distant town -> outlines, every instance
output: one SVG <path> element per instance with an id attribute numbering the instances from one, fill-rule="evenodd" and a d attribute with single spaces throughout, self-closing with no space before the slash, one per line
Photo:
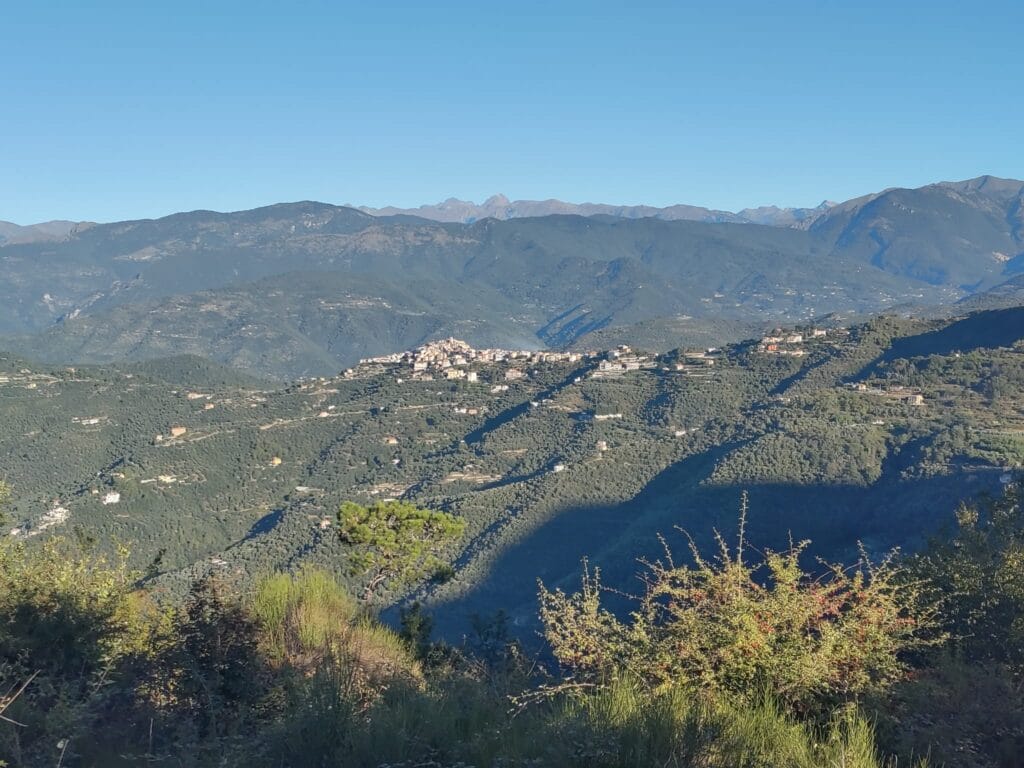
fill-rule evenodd
<path id="1" fill-rule="evenodd" d="M 536 364 L 562 362 L 578 362 L 596 357 L 599 353 L 587 352 L 575 352 L 508 350 L 495 348 L 475 349 L 463 340 L 449 338 L 425 344 L 413 350 L 381 356 L 361 359 L 358 366 L 347 370 L 343 375 L 352 378 L 364 371 L 387 366 L 397 366 L 407 370 L 410 378 L 414 380 L 430 380 L 437 379 L 478 381 L 478 372 L 474 366 L 508 363 L 504 376 L 505 380 L 515 380 L 526 375 L 525 367 Z"/>
<path id="2" fill-rule="evenodd" d="M 608 351 L 579 351 L 515 350 L 496 348 L 477 349 L 461 339 L 449 338 L 427 343 L 412 350 L 361 359 L 358 364 L 342 373 L 344 378 L 359 378 L 380 373 L 387 369 L 397 369 L 411 380 L 459 380 L 478 382 L 485 366 L 503 365 L 502 380 L 513 381 L 527 376 L 531 366 L 548 363 L 596 362 L 588 374 L 596 379 L 614 377 L 628 372 L 659 367 L 656 357 L 635 351 L 625 344 Z M 754 350 L 760 354 L 796 357 L 806 356 L 808 342 L 849 336 L 848 329 L 811 328 L 802 330 L 777 329 L 760 339 Z M 723 350 L 712 348 L 680 351 L 677 361 L 661 366 L 664 370 L 699 377 L 711 375 L 717 362 L 724 358 Z M 486 379 L 492 383 L 498 378 L 492 373 Z"/>

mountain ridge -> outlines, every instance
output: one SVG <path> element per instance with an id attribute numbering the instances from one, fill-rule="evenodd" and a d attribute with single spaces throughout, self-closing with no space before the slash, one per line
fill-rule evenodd
<path id="1" fill-rule="evenodd" d="M 884 310 L 924 311 L 988 291 L 1024 273 L 1024 182 L 984 177 L 911 189 L 894 188 L 829 207 L 799 226 L 568 214 L 504 219 L 486 218 L 470 223 L 438 222 L 412 215 L 374 216 L 353 208 L 306 200 L 226 213 L 198 210 L 163 217 L 75 227 L 60 241 L 0 245 L 0 345 L 57 363 L 110 362 L 122 356 L 133 360 L 214 349 L 217 360 L 277 378 L 330 373 L 359 359 L 441 335 L 461 335 L 474 343 L 558 347 L 586 345 L 589 335 L 657 344 L 725 343 L 751 327 L 807 321 L 823 315 L 864 316 Z"/>
<path id="2" fill-rule="evenodd" d="M 80 222 L 65 220 L 52 220 L 28 225 L 20 225 L 6 221 L 0 221 L 0 245 L 24 243 L 58 241 L 67 237 L 79 228 L 89 226 L 92 222 Z"/>
<path id="3" fill-rule="evenodd" d="M 661 207 L 642 204 L 572 203 L 556 199 L 536 200 L 511 200 L 503 194 L 495 194 L 480 204 L 452 197 L 435 204 L 426 204 L 410 208 L 387 206 L 376 208 L 368 206 L 357 206 L 358 210 L 376 216 L 410 215 L 442 222 L 469 224 L 487 218 L 502 220 L 552 215 L 611 216 L 622 218 L 655 218 L 673 221 L 677 220 L 700 221 L 711 223 L 752 223 L 773 226 L 802 226 L 826 211 L 833 203 L 825 201 L 815 208 L 795 208 L 770 205 L 744 209 L 736 213 L 687 204 L 675 204 Z"/>

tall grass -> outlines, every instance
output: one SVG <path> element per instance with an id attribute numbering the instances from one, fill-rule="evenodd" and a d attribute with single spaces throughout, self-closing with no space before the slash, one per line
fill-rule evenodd
<path id="1" fill-rule="evenodd" d="M 331 695 L 344 682 L 317 676 L 309 681 L 285 742 L 300 747 L 303 761 L 293 765 L 372 767 L 383 766 L 550 766 L 554 768 L 797 768 L 887 768 L 894 765 L 879 756 L 871 724 L 855 709 L 842 710 L 820 729 L 797 721 L 769 700 L 756 705 L 710 701 L 678 687 L 652 696 L 630 681 L 620 681 L 593 692 L 558 695 L 514 715 L 503 692 L 466 677 L 451 678 L 425 689 L 397 688 L 376 701 L 370 708 L 356 715 L 350 704 Z M 325 744 L 323 733 L 332 734 Z"/>
<path id="2" fill-rule="evenodd" d="M 532 766 L 614 768 L 683 767 L 720 768 L 885 768 L 886 763 L 879 757 L 871 724 L 854 709 L 843 709 L 822 727 L 800 722 L 769 698 L 754 704 L 715 698 L 675 685 L 655 693 L 641 682 L 625 677 L 593 689 L 568 688 L 513 712 L 511 696 L 537 683 L 522 676 L 501 675 L 465 659 L 453 661 L 425 677 L 404 640 L 360 611 L 358 603 L 327 573 L 309 569 L 296 575 L 274 575 L 259 583 L 251 608 L 260 621 L 268 654 L 292 673 L 284 690 L 285 706 L 272 738 L 272 751 L 278 760 L 292 766 L 408 766 L 420 764 L 443 766 Z"/>
<path id="3" fill-rule="evenodd" d="M 309 653 L 327 648 L 359 615 L 359 603 L 328 573 L 315 569 L 306 569 L 295 575 L 280 573 L 264 578 L 257 586 L 250 608 L 261 623 L 267 651 L 271 658 L 281 660 L 290 654 Z"/>
<path id="4" fill-rule="evenodd" d="M 705 768 L 822 768 L 829 765 L 839 768 L 882 768 L 888 764 L 878 756 L 872 725 L 854 708 L 839 711 L 823 729 L 796 721 L 769 698 L 753 704 L 710 699 L 678 686 L 652 696 L 646 688 L 627 679 L 616 681 L 594 693 L 568 700 L 562 713 L 563 734 L 573 733 L 574 738 L 561 741 L 575 745 L 575 758 L 589 765 L 628 768 L 657 765 L 675 768 L 698 766 Z M 552 764 L 571 765 L 564 753 Z"/>

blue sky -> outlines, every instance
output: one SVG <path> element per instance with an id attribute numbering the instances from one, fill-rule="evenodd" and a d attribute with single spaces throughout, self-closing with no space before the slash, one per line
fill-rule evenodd
<path id="1" fill-rule="evenodd" d="M 285 200 L 314 199 L 337 203 L 415 205 L 452 196 L 480 201 L 488 195 L 662 205 L 683 202 L 731 210 L 760 204 L 814 205 L 824 198 L 843 199 L 889 186 L 911 186 L 984 174 L 1024 178 L 1024 5 L 1018 2 L 800 2 L 457 2 L 103 2 L 3 1 L 0 16 L 0 219 L 25 223 L 54 218 L 114 220 L 203 208 L 234 210 Z"/>

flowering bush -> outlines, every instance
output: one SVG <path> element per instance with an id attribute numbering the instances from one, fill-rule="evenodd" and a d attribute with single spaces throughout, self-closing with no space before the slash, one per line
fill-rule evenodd
<path id="1" fill-rule="evenodd" d="M 799 712 L 813 712 L 821 705 L 852 699 L 892 682 L 904 675 L 906 652 L 941 641 L 933 606 L 922 584 L 911 580 L 892 558 L 873 565 L 866 555 L 851 569 L 831 564 L 818 579 L 802 570 L 799 561 L 808 543 L 800 543 L 781 553 L 768 552 L 757 566 L 744 563 L 742 541 L 734 554 L 722 540 L 717 561 L 707 561 L 691 546 L 694 566 L 676 565 L 666 548 L 666 562 L 647 563 L 646 590 L 626 622 L 601 607 L 600 574 L 585 570 L 581 591 L 572 595 L 540 588 L 541 615 L 549 645 L 564 668 L 592 679 L 605 680 L 627 674 L 660 691 L 682 684 L 695 690 L 756 700 L 768 695 Z"/>

